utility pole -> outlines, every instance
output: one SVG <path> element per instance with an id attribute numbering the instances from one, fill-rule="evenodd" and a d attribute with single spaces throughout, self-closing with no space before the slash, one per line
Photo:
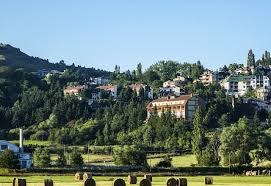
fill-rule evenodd
<path id="1" fill-rule="evenodd" d="M 88 165 L 89 163 L 89 142 L 88 145 L 88 153 L 87 151 L 88 155 Z"/>

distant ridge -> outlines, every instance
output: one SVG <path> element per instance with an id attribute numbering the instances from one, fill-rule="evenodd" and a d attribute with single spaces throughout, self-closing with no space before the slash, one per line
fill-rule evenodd
<path id="1" fill-rule="evenodd" d="M 0 43 L 0 66 L 2 65 L 17 69 L 21 68 L 29 72 L 36 72 L 43 69 L 50 71 L 50 70 L 54 70 L 63 71 L 66 69 L 74 69 L 79 70 L 88 71 L 94 76 L 106 76 L 110 75 L 110 72 L 109 72 L 102 70 L 91 68 L 87 68 L 79 66 L 77 67 L 74 65 L 69 66 L 64 63 L 52 63 L 50 62 L 46 59 L 42 59 L 38 57 L 29 56 L 23 52 L 18 48 L 16 48 L 8 44 L 6 44 Z"/>

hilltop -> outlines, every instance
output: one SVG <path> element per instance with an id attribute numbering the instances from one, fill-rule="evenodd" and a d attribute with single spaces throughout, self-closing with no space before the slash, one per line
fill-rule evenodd
<path id="1" fill-rule="evenodd" d="M 58 63 L 53 63 L 48 60 L 49 59 L 44 59 L 37 57 L 30 56 L 19 49 L 8 44 L 4 44 L 0 43 L 0 66 L 6 66 L 10 67 L 14 69 L 24 69 L 25 71 L 32 72 L 36 72 L 40 70 L 46 70 L 48 71 L 55 70 L 63 72 L 66 69 L 74 69 L 86 72 L 90 74 L 95 77 L 98 76 L 109 76 L 110 74 L 109 72 L 102 70 L 92 68 L 88 68 L 79 66 L 76 67 L 74 64 L 70 65 L 71 66 L 65 64 L 63 60 L 62 60 Z"/>

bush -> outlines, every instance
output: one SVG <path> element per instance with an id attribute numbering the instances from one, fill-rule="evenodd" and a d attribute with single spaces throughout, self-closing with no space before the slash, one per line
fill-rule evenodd
<path id="1" fill-rule="evenodd" d="M 116 165 L 133 165 L 142 166 L 146 166 L 147 164 L 146 152 L 141 148 L 134 146 L 127 146 L 125 147 L 115 148 L 113 158 Z"/>
<path id="2" fill-rule="evenodd" d="M 171 158 L 168 156 L 165 157 L 154 166 L 157 167 L 172 167 L 172 163 L 170 162 L 172 162 L 172 158 Z"/>
<path id="3" fill-rule="evenodd" d="M 11 150 L 7 149 L 5 149 L 0 155 L 0 167 L 3 168 L 14 169 L 19 168 L 19 161 L 18 156 L 14 154 Z"/>
<path id="4" fill-rule="evenodd" d="M 74 149 L 73 152 L 72 151 L 70 158 L 71 156 L 71 165 L 73 166 L 77 166 L 79 167 L 83 165 L 84 163 L 83 158 L 81 154 L 78 150 L 79 149 Z"/>
<path id="5" fill-rule="evenodd" d="M 66 166 L 67 165 L 67 161 L 65 156 L 63 152 L 61 151 L 59 151 L 58 154 L 58 159 L 56 161 L 56 165 L 60 167 Z"/>
<path id="6" fill-rule="evenodd" d="M 50 154 L 48 149 L 47 148 L 43 148 L 43 149 L 39 147 L 40 148 L 36 148 L 34 152 L 33 157 L 34 165 L 38 167 L 49 167 L 51 162 Z"/>

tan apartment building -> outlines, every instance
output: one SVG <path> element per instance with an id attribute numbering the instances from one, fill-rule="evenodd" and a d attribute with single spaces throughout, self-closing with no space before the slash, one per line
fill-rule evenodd
<path id="1" fill-rule="evenodd" d="M 175 114 L 176 118 L 178 119 L 182 119 L 187 121 L 191 121 L 195 112 L 198 107 L 202 107 L 202 109 L 205 109 L 205 102 L 201 97 L 194 95 L 183 95 L 179 97 L 167 96 L 169 97 L 164 97 L 154 100 L 147 105 L 148 118 L 149 118 L 152 111 L 156 108 L 159 116 L 161 116 L 162 112 L 170 111 Z"/>

